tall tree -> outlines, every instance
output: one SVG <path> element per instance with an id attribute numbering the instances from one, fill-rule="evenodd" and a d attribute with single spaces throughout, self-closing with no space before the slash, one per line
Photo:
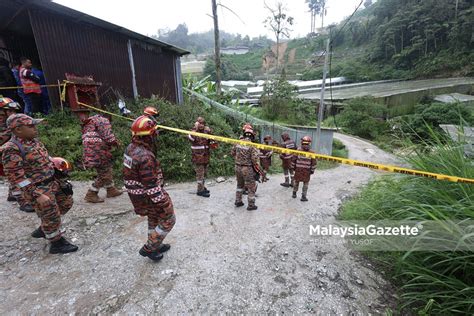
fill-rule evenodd
<path id="1" fill-rule="evenodd" d="M 314 33 L 316 30 L 316 16 L 321 15 L 321 12 L 326 9 L 325 8 L 327 0 L 304 0 L 307 4 L 311 14 L 311 33 Z"/>
<path id="2" fill-rule="evenodd" d="M 274 34 L 276 39 L 276 68 L 279 73 L 279 61 L 280 57 L 279 50 L 279 46 L 281 38 L 284 37 L 288 38 L 291 31 L 290 26 L 292 26 L 294 22 L 294 18 L 284 13 L 288 10 L 284 6 L 282 2 L 277 2 L 275 8 L 269 7 L 265 1 L 265 6 L 268 10 L 270 12 L 270 16 L 267 17 L 264 22 L 267 28 L 271 30 Z"/>
<path id="3" fill-rule="evenodd" d="M 215 57 L 216 79 L 216 91 L 217 95 L 220 95 L 221 91 L 221 71 L 220 50 L 219 28 L 218 24 L 217 5 L 216 0 L 211 0 L 212 2 L 212 6 L 214 25 L 214 30 L 215 52 Z"/>
<path id="4" fill-rule="evenodd" d="M 321 18 L 321 28 L 325 27 L 324 26 L 324 16 L 326 16 L 327 12 L 327 4 L 328 0 L 319 0 L 319 4 L 320 8 L 319 14 Z"/>

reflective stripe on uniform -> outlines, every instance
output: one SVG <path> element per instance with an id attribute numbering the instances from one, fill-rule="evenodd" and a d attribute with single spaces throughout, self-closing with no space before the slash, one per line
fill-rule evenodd
<path id="1" fill-rule="evenodd" d="M 58 230 L 57 230 L 53 232 L 48 234 L 46 232 L 45 235 L 47 239 L 51 239 L 61 234 L 62 233 Z"/>

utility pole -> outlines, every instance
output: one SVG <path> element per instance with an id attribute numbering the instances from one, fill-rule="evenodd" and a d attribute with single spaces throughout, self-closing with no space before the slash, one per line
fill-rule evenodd
<path id="1" fill-rule="evenodd" d="M 319 110 L 318 114 L 317 135 L 317 153 L 321 153 L 321 123 L 323 118 L 324 112 L 324 102 L 325 86 L 327 73 L 328 63 L 330 51 L 330 38 L 328 38 L 327 43 L 325 59 L 322 82 L 321 91 Z"/>
<path id="2" fill-rule="evenodd" d="M 214 28 L 215 50 L 215 56 L 216 78 L 216 91 L 217 95 L 221 95 L 221 70 L 220 49 L 219 28 L 218 24 L 217 5 L 216 0 L 212 0 L 212 8 L 213 14 Z"/>

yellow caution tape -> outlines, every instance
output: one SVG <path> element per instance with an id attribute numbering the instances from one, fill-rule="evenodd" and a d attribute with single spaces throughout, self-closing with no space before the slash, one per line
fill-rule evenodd
<path id="1" fill-rule="evenodd" d="M 43 85 L 39 85 L 40 88 L 57 87 L 65 86 L 67 84 L 65 83 L 63 84 L 59 84 Z M 24 87 L 22 86 L 14 86 L 10 87 L 0 87 L 0 90 L 5 90 L 20 89 L 24 89 Z M 28 87 L 29 90 L 32 87 Z"/>
<path id="2" fill-rule="evenodd" d="M 439 180 L 449 181 L 459 183 L 474 184 L 474 179 L 465 178 L 411 169 L 362 161 L 325 155 L 315 153 L 284 148 L 241 140 L 224 137 L 220 136 L 201 133 L 174 128 L 161 125 L 158 125 L 158 128 L 171 131 L 182 134 L 196 136 L 221 142 L 233 144 L 238 144 L 253 147 L 259 149 L 271 150 L 275 152 L 286 154 L 292 154 L 300 156 L 344 164 L 389 172 L 416 176 Z M 134 121 L 134 119 L 126 117 L 113 113 L 79 102 L 80 105 L 90 108 L 96 111 L 104 113 L 127 120 Z"/>

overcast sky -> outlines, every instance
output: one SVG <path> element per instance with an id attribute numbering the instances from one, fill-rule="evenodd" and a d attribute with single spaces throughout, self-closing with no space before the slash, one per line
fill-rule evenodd
<path id="1" fill-rule="evenodd" d="M 186 23 L 190 32 L 203 32 L 213 28 L 212 19 L 207 15 L 212 13 L 211 0 L 87 0 L 53 0 L 58 3 L 124 27 L 145 35 L 157 34 L 158 29 L 168 28 L 173 30 L 179 23 Z M 220 28 L 227 32 L 248 35 L 252 37 L 260 35 L 271 35 L 262 22 L 269 13 L 264 6 L 264 0 L 219 0 L 222 4 L 232 9 L 242 19 L 244 23 L 227 10 L 220 8 L 218 13 Z M 310 17 L 305 0 L 282 0 L 288 9 L 289 14 L 296 19 L 291 37 L 298 37 L 306 35 L 310 29 Z M 327 16 L 325 18 L 325 25 L 340 21 L 351 14 L 361 0 L 329 0 Z M 267 4 L 271 6 L 275 4 L 276 0 L 266 0 Z M 317 25 L 319 26 L 321 22 L 318 18 Z"/>

